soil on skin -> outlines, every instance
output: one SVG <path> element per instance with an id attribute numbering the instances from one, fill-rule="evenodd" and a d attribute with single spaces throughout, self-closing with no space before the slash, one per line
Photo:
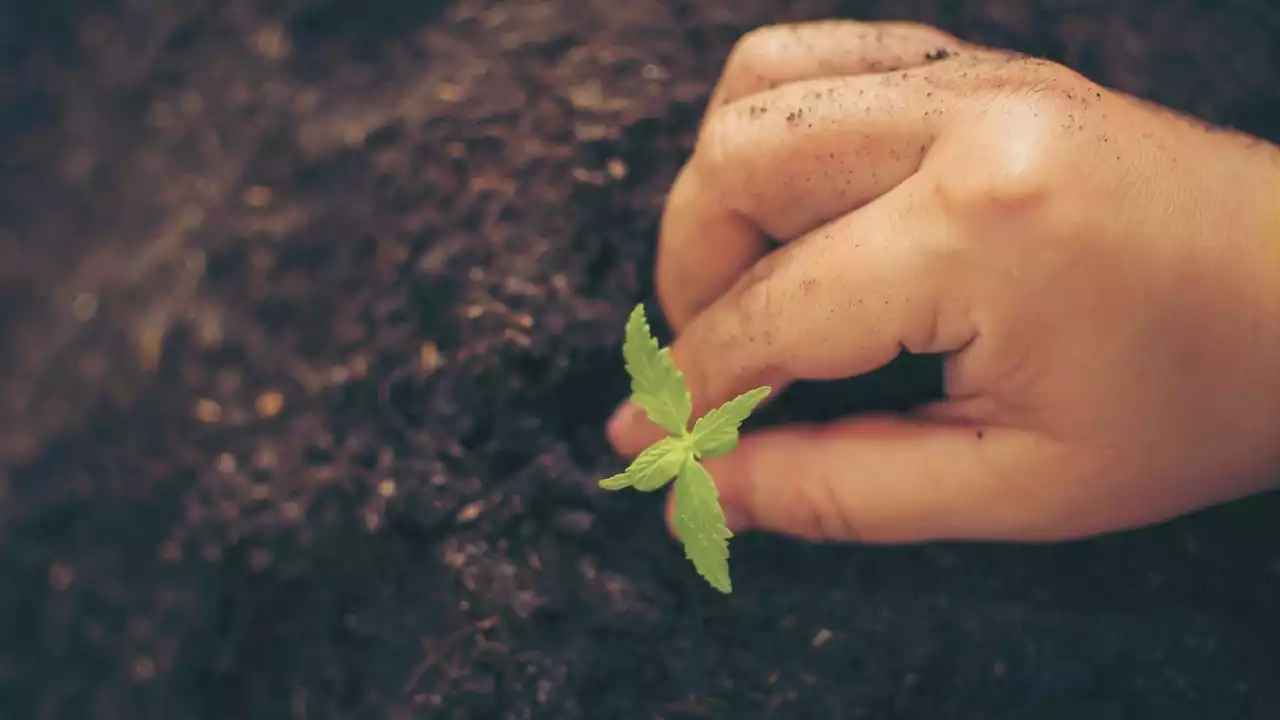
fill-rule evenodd
<path id="1" fill-rule="evenodd" d="M 599 492 L 594 482 L 620 467 L 603 440 L 602 423 L 627 389 L 619 351 L 624 318 L 637 300 L 652 301 L 651 266 L 658 213 L 727 51 L 745 30 L 774 21 L 835 16 L 920 19 L 973 39 L 1067 62 L 1100 82 L 1280 140 L 1280 7 L 1273 2 L 1091 1 L 555 0 L 453 3 L 49 0 L 6 4 L 0 22 L 0 434 L 0 719 L 254 718 L 985 718 L 1274 718 L 1280 716 L 1280 552 L 1276 498 L 1262 497 L 1140 532 L 1065 546 L 816 547 L 773 537 L 743 536 L 732 543 L 735 594 L 721 597 L 694 573 L 661 524 L 660 497 Z M 936 361 L 912 357 L 859 381 L 792 392 L 771 412 L 805 417 L 910 404 L 940 391 Z"/>

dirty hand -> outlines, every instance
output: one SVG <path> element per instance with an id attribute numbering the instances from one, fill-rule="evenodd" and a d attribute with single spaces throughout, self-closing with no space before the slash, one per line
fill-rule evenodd
<path id="1" fill-rule="evenodd" d="M 1280 151 L 1257 140 L 1198 123 L 1095 84 L 1060 65 L 971 45 L 923 25 L 834 22 L 765 28 L 748 35 L 731 54 L 691 158 L 672 187 L 661 227 L 656 283 L 660 304 L 677 333 L 671 351 L 694 396 L 694 417 L 751 387 L 854 376 L 886 364 L 902 350 L 946 354 L 946 399 L 913 415 L 848 418 L 825 426 L 785 426 L 746 435 L 736 451 L 708 462 L 732 528 L 775 531 L 812 539 L 902 542 L 948 539 L 1059 540 L 1149 523 L 1270 487 L 1280 476 Z M 632 456 L 663 433 L 626 403 L 610 422 L 609 435 L 621 454 Z"/>

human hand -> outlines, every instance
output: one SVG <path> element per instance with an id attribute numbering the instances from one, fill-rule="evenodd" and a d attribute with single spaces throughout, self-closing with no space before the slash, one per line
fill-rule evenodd
<path id="1" fill-rule="evenodd" d="M 1145 524 L 1269 488 L 1280 476 L 1280 150 L 1260 141 L 1192 120 L 1095 84 L 1058 64 L 971 45 L 932 28 L 917 25 L 828 22 L 764 28 L 750 34 L 735 48 L 713 97 L 693 155 L 672 186 L 661 227 L 656 279 L 659 302 L 676 332 L 671 352 L 693 395 L 695 417 L 749 387 L 855 376 L 889 363 L 901 350 L 946 354 L 946 399 L 909 416 L 855 416 L 823 426 L 789 425 L 746 435 L 735 452 L 708 462 L 732 528 L 775 531 L 811 539 L 904 542 L 943 539 L 1060 540 Z M 609 436 L 620 453 L 631 457 L 664 433 L 626 402 L 610 423 Z"/>

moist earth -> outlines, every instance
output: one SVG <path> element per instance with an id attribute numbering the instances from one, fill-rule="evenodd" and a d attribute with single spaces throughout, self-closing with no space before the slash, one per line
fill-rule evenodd
<path id="1" fill-rule="evenodd" d="M 0 719 L 71 718 L 833 718 L 1280 718 L 1278 500 L 1265 496 L 1123 535 L 1063 545 L 814 546 L 777 537 L 741 536 L 731 544 L 735 593 L 722 597 L 698 577 L 663 527 L 659 496 L 600 492 L 594 483 L 622 466 L 603 441 L 603 422 L 628 388 L 620 354 L 622 324 L 636 301 L 653 306 L 651 268 L 663 195 L 689 150 L 703 105 L 734 39 L 759 24 L 818 17 L 920 20 L 980 41 L 1063 61 L 1099 81 L 1214 121 L 1280 140 L 1280 6 L 1266 0 L 1214 4 L 1179 0 L 912 0 L 905 2 L 584 0 L 364 2 L 51 0 L 8 4 L 0 13 L 0 552 Z M 942 391 L 937 358 L 905 357 L 864 379 L 792 389 L 760 421 L 907 407 Z"/>

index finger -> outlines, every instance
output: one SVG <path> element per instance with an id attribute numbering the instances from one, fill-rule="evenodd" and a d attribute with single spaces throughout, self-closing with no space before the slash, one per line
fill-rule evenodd
<path id="1" fill-rule="evenodd" d="M 887 195 L 799 239 L 766 257 L 688 325 L 671 345 L 671 357 L 685 377 L 696 418 L 751 388 L 767 384 L 777 391 L 797 379 L 826 380 L 863 374 L 888 363 L 904 348 L 917 353 L 947 352 L 962 348 L 975 336 L 964 300 L 954 289 L 964 286 L 947 265 L 945 219 L 926 182 L 907 183 Z M 633 455 L 666 434 L 627 401 L 610 422 L 609 437 L 621 454 Z"/>
<path id="2" fill-rule="evenodd" d="M 726 61 L 722 75 L 708 103 L 708 111 L 746 96 L 791 82 L 809 79 L 885 72 L 917 66 L 945 58 L 958 51 L 973 46 L 938 28 L 918 23 L 897 21 L 866 22 L 846 19 L 828 19 L 770 25 L 752 30 L 737 42 Z"/>

